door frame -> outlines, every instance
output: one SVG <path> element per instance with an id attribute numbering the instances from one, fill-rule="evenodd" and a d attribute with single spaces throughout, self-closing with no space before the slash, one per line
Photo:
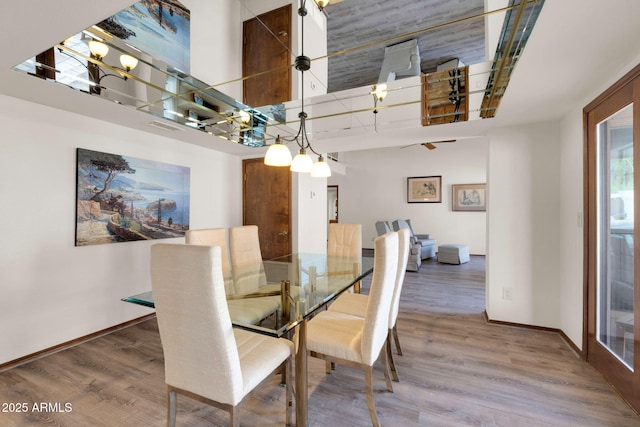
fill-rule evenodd
<path id="1" fill-rule="evenodd" d="M 339 186 L 337 185 L 327 185 L 327 201 L 329 202 L 330 198 L 329 197 L 329 189 L 335 189 L 336 196 L 335 203 L 335 220 L 333 220 L 330 216 L 329 221 L 330 222 L 339 222 Z M 327 203 L 327 210 L 329 210 L 329 206 Z"/>
<path id="2" fill-rule="evenodd" d="M 583 240 L 583 335 L 582 358 L 597 369 L 629 404 L 636 412 L 640 412 L 640 368 L 640 316 L 634 316 L 634 369 L 630 378 L 623 378 L 622 372 L 628 372 L 628 368 L 613 356 L 598 342 L 597 327 L 598 233 L 598 218 L 597 211 L 598 203 L 597 184 L 598 176 L 597 163 L 598 153 L 596 125 L 632 102 L 634 106 L 633 112 L 634 168 L 634 194 L 640 193 L 640 65 L 638 65 L 585 107 L 583 111 L 583 201 L 584 205 Z M 634 313 L 640 313 L 640 268 L 634 268 Z M 638 225 L 639 219 L 634 216 L 634 242 L 639 242 L 640 231 Z M 634 196 L 634 211 L 640 213 L 640 197 Z M 634 259 L 640 259 L 640 246 L 634 243 Z"/>

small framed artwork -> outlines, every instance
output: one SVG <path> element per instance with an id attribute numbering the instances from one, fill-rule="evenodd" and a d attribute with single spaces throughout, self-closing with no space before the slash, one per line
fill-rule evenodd
<path id="1" fill-rule="evenodd" d="M 441 176 L 427 176 L 425 177 L 407 177 L 407 199 L 408 203 L 442 203 L 441 184 Z"/>
<path id="2" fill-rule="evenodd" d="M 482 183 L 477 184 L 456 184 L 452 185 L 452 211 L 486 211 L 486 184 Z"/>

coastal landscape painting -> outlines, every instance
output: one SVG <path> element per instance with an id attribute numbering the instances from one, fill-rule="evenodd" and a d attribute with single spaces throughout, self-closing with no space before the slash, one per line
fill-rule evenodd
<path id="1" fill-rule="evenodd" d="M 108 18 L 96 25 L 101 28 L 154 58 L 160 59 L 172 67 L 177 68 L 186 73 L 190 73 L 190 11 L 183 4 L 176 0 L 142 0 Z"/>
<path id="2" fill-rule="evenodd" d="M 189 228 L 190 169 L 186 167 L 78 148 L 77 153 L 77 180 L 76 233 L 75 246 L 82 246 L 130 241 L 182 237 Z"/>

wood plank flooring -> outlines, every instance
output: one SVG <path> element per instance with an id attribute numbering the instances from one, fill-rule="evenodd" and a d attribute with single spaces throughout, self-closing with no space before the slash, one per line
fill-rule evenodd
<path id="1" fill-rule="evenodd" d="M 381 423 L 386 426 L 625 426 L 640 426 L 640 420 L 606 383 L 596 371 L 577 357 L 570 347 L 555 333 L 489 324 L 484 321 L 484 258 L 474 256 L 470 262 L 459 266 L 425 262 L 418 273 L 407 272 L 401 300 L 398 328 L 404 356 L 394 355 L 401 383 L 394 383 L 394 393 L 386 392 L 381 368 L 375 370 L 375 399 Z M 0 426 L 163 426 L 166 421 L 166 393 L 164 383 L 163 359 L 156 321 L 152 319 L 60 352 L 0 373 Z M 328 376 L 324 372 L 324 361 L 309 359 L 309 426 L 370 426 L 364 391 L 363 374 L 356 369 L 340 366 Z M 242 426 L 275 426 L 284 424 L 284 391 L 275 375 L 240 404 L 240 418 Z M 228 415 L 224 412 L 185 398 L 179 398 L 178 426 L 228 426 Z M 17 403 L 26 403 L 26 413 L 15 413 Z M 35 411 L 42 404 L 49 406 L 42 411 Z"/>

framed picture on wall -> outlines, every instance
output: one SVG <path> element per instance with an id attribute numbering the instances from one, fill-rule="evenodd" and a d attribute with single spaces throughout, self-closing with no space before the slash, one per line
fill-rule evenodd
<path id="1" fill-rule="evenodd" d="M 77 148 L 76 246 L 82 246 L 131 241 L 183 237 L 189 228 L 190 198 L 190 168 L 122 155 Z"/>
<path id="2" fill-rule="evenodd" d="M 408 203 L 442 203 L 441 186 L 441 176 L 426 176 L 424 177 L 407 177 L 407 199 Z"/>
<path id="3" fill-rule="evenodd" d="M 482 183 L 477 184 L 456 184 L 452 185 L 452 211 L 486 211 L 486 184 Z"/>

